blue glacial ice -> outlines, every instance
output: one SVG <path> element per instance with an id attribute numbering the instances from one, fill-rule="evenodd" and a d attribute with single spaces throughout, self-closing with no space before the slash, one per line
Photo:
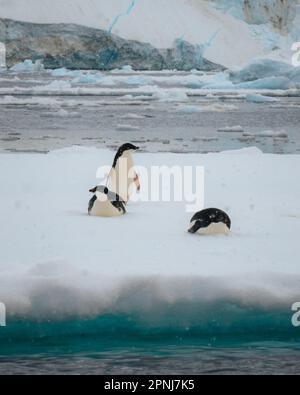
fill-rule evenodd
<path id="1" fill-rule="evenodd" d="M 35 62 L 29 59 L 28 59 L 23 62 L 17 64 L 10 68 L 11 71 L 16 72 L 24 72 L 28 73 L 35 72 L 40 72 L 44 70 L 44 66 L 42 62 L 39 60 L 38 60 Z"/>
<path id="2" fill-rule="evenodd" d="M 296 68 L 290 64 L 269 59 L 260 59 L 241 69 L 229 72 L 229 78 L 237 88 L 244 89 L 263 89 L 286 90 L 300 87 L 300 67 Z"/>
<path id="3" fill-rule="evenodd" d="M 93 74 L 89 73 L 82 73 L 80 77 L 74 80 L 73 82 L 83 84 L 96 84 L 100 81 L 101 81 L 103 77 L 102 76 L 100 73 Z"/>
<path id="4" fill-rule="evenodd" d="M 147 78 L 139 76 L 131 76 L 127 78 L 125 82 L 129 85 L 145 85 L 149 84 L 150 81 Z"/>
<path id="5" fill-rule="evenodd" d="M 247 102 L 256 103 L 261 103 L 276 102 L 279 100 L 276 98 L 271 97 L 262 95 L 260 94 L 249 94 L 246 96 L 246 100 Z"/>
<path id="6" fill-rule="evenodd" d="M 233 83 L 240 83 L 247 82 L 269 77 L 279 77 L 284 76 L 293 70 L 294 68 L 293 66 L 287 63 L 276 61 L 269 59 L 262 59 L 254 62 L 241 69 L 230 72 L 230 78 Z"/>
<path id="7" fill-rule="evenodd" d="M 286 77 L 266 77 L 268 78 L 263 78 L 252 81 L 242 83 L 235 85 L 236 88 L 241 89 L 259 89 L 280 90 L 287 90 L 293 88 L 294 86 L 290 79 Z"/>
<path id="8" fill-rule="evenodd" d="M 300 87 L 300 67 L 296 67 L 287 74 L 288 77 L 292 82 Z"/>
<path id="9" fill-rule="evenodd" d="M 65 68 L 58 68 L 60 69 L 55 69 L 51 71 L 51 75 L 55 77 L 72 77 L 77 78 L 81 77 L 82 73 L 80 70 L 69 70 Z"/>

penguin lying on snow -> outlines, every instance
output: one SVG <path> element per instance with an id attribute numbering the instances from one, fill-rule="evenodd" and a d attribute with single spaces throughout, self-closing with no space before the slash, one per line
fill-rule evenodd
<path id="1" fill-rule="evenodd" d="M 198 233 L 204 235 L 223 234 L 227 235 L 230 233 L 231 225 L 231 221 L 228 215 L 224 211 L 213 208 L 209 208 L 211 209 L 206 209 L 199 212 L 194 215 L 190 222 L 190 226 L 188 231 L 191 233 Z"/>
<path id="2" fill-rule="evenodd" d="M 125 202 L 115 193 L 111 191 L 105 186 L 97 186 L 89 191 L 95 194 L 89 203 L 88 211 L 89 215 L 93 216 L 110 217 L 114 217 L 123 215 L 126 213 Z"/>

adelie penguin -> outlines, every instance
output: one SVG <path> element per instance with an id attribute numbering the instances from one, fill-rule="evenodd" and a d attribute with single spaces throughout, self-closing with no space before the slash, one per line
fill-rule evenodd
<path id="1" fill-rule="evenodd" d="M 140 183 L 138 175 L 134 170 L 134 165 L 132 155 L 132 153 L 140 148 L 135 146 L 132 144 L 128 143 L 121 146 L 118 150 L 115 156 L 111 170 L 108 176 L 107 184 L 110 187 L 104 186 L 99 186 L 90 190 L 90 192 L 95 194 L 89 203 L 88 213 L 92 216 L 111 217 L 120 216 L 126 214 L 126 205 L 130 197 L 131 192 L 134 185 L 139 192 L 140 188 Z"/>
<path id="2" fill-rule="evenodd" d="M 115 217 L 124 215 L 126 213 L 125 202 L 121 199 L 119 195 L 111 191 L 105 186 L 98 186 L 90 190 L 91 193 L 95 193 L 89 203 L 88 211 L 89 215 L 93 216 L 106 217 Z"/>
<path id="3" fill-rule="evenodd" d="M 210 209 L 206 209 L 198 212 L 194 215 L 190 222 L 189 233 L 195 234 L 195 233 L 203 235 L 213 235 L 220 234 L 229 235 L 231 228 L 231 220 L 228 215 L 223 211 L 219 209 L 211 208 Z"/>
<path id="4" fill-rule="evenodd" d="M 130 143 L 126 143 L 119 148 L 115 156 L 113 163 L 112 168 L 109 174 L 109 185 L 111 190 L 116 192 L 123 200 L 127 204 L 134 186 L 139 192 L 140 188 L 140 182 L 139 178 L 137 174 L 134 170 L 134 163 L 132 155 L 135 152 L 140 148 Z"/>

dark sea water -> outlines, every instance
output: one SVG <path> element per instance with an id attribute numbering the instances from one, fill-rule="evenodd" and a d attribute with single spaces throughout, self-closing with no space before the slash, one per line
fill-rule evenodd
<path id="1" fill-rule="evenodd" d="M 89 355 L 82 355 L 48 356 L 40 355 L 8 358 L 1 356 L 0 365 L 0 374 L 43 375 L 153 375 L 257 375 L 300 375 L 300 351 L 291 347 L 271 347 L 267 345 L 256 346 L 250 345 L 246 347 L 228 348 L 217 348 L 193 346 L 189 347 L 177 346 L 172 347 L 152 346 L 141 348 L 137 347 L 130 349 L 126 348 Z"/>
<path id="2" fill-rule="evenodd" d="M 3 71 L 0 75 L 0 148 L 1 152 L 43 153 L 73 145 L 115 149 L 125 142 L 131 141 L 139 145 L 143 151 L 154 152 L 206 153 L 255 146 L 267 153 L 288 154 L 300 154 L 300 92 L 277 97 L 278 102 L 264 103 L 250 103 L 240 97 L 239 91 L 233 92 L 220 92 L 214 91 L 210 98 L 206 96 L 208 92 L 204 93 L 191 89 L 188 101 L 159 101 L 142 91 L 147 88 L 138 85 L 133 87 L 123 82 L 101 89 L 100 85 L 74 84 L 74 78 L 52 76 L 48 73 L 36 74 L 16 74 Z M 241 126 L 244 132 L 257 135 L 263 131 L 286 132 L 289 138 L 274 138 L 243 136 L 243 133 L 219 133 L 218 129 Z M 178 83 L 166 83 L 168 78 L 181 77 L 186 73 L 162 73 L 163 81 L 156 84 L 159 89 L 185 89 Z M 57 82 L 63 84 L 72 82 L 73 89 L 80 89 L 76 94 L 64 92 L 64 84 L 61 90 L 45 92 L 45 85 Z M 128 130 L 119 130 L 119 125 L 128 125 L 132 128 Z M 200 112 L 193 112 L 194 107 L 205 108 Z M 118 77 L 118 74 L 107 75 L 107 78 Z M 160 77 L 160 73 L 153 73 L 152 77 Z M 136 118 L 127 118 L 128 114 L 134 114 Z M 138 78 L 139 74 L 135 72 L 134 77 Z M 131 78 L 129 73 L 124 79 Z M 180 111 L 184 107 L 188 111 Z"/>
<path id="3" fill-rule="evenodd" d="M 250 311 L 227 313 L 217 313 L 214 318 L 204 322 L 201 316 L 196 324 L 188 328 L 172 324 L 145 324 L 135 317 L 123 316 L 105 316 L 90 320 L 79 320 L 60 322 L 38 322 L 23 321 L 13 322 L 5 328 L 1 328 L 0 335 L 1 356 L 0 361 L 0 374 L 84 374 L 132 375 L 141 374 L 180 374 L 184 375 L 217 374 L 235 375 L 240 374 L 263 375 L 270 374 L 275 375 L 300 374 L 300 329 L 292 327 L 288 315 L 274 312 L 265 315 L 261 312 Z"/>

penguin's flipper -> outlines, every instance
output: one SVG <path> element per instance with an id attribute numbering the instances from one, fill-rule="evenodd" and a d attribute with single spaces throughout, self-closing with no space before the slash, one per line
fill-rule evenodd
<path id="1" fill-rule="evenodd" d="M 95 203 L 95 202 L 97 199 L 96 195 L 94 195 L 89 202 L 88 210 L 88 214 L 90 215 Z"/>
<path id="2" fill-rule="evenodd" d="M 117 208 L 120 212 L 122 211 L 124 215 L 126 212 L 126 204 L 124 200 L 116 193 L 111 191 L 108 191 L 107 195 L 109 200 L 114 207 Z"/>
<path id="3" fill-rule="evenodd" d="M 122 210 L 123 214 L 127 214 L 126 213 L 125 203 L 122 201 L 117 200 L 115 201 L 111 201 L 111 204 L 121 212 Z"/>
<path id="4" fill-rule="evenodd" d="M 140 179 L 139 180 L 139 176 L 135 171 L 135 175 L 134 182 L 136 186 L 138 192 L 140 192 L 141 188 Z"/>

